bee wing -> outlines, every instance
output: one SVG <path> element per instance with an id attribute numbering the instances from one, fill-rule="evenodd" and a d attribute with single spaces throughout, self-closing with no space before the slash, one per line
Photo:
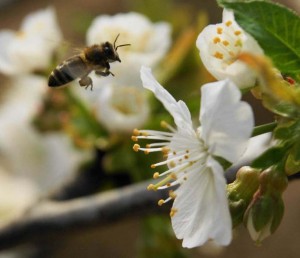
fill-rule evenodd
<path id="1" fill-rule="evenodd" d="M 64 61 L 53 70 L 49 77 L 48 85 L 51 87 L 58 87 L 66 84 L 78 78 L 81 78 L 86 76 L 90 71 L 88 66 L 84 61 L 80 55 L 76 55 L 67 59 Z"/>

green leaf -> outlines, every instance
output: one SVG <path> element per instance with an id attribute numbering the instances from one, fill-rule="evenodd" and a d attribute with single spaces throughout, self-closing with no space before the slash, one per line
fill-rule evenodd
<path id="1" fill-rule="evenodd" d="M 300 152 L 299 146 L 300 148 L 299 144 L 296 144 L 289 154 L 286 161 L 285 166 L 285 173 L 289 176 L 299 172 L 300 170 L 300 165 L 299 154 L 300 156 L 299 150 Z"/>
<path id="2" fill-rule="evenodd" d="M 219 0 L 219 4 L 234 11 L 236 21 L 238 22 L 241 27 L 255 38 L 268 56 L 271 58 L 274 64 L 282 73 L 290 75 L 295 78 L 300 78 L 300 17 L 294 12 L 281 5 L 269 2 L 261 1 L 241 1 Z"/>
<path id="3" fill-rule="evenodd" d="M 298 121 L 289 121 L 282 124 L 277 127 L 274 131 L 274 138 L 277 139 L 281 140 L 298 141 L 300 137 L 300 120 L 296 120 Z"/>
<path id="4" fill-rule="evenodd" d="M 265 169 L 274 165 L 274 164 L 278 164 L 283 161 L 284 158 L 286 154 L 287 146 L 275 146 L 265 151 L 262 155 L 257 158 L 252 162 L 251 167 L 255 168 L 264 169 Z"/>

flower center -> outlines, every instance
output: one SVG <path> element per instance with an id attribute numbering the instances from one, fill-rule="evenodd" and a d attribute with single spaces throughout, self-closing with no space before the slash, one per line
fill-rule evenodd
<path id="1" fill-rule="evenodd" d="M 118 88 L 118 90 L 114 90 L 111 97 L 111 104 L 115 110 L 125 115 L 134 115 L 139 114 L 144 105 L 145 99 L 143 93 L 133 87 L 120 87 L 122 88 Z"/>
<path id="2" fill-rule="evenodd" d="M 211 47 L 211 53 L 213 57 L 217 59 L 222 61 L 225 65 L 229 65 L 236 61 L 237 58 L 242 48 L 242 36 L 243 34 L 241 30 L 235 28 L 233 22 L 229 20 L 223 24 L 219 25 L 216 29 L 216 33 L 213 38 Z"/>
<path id="3" fill-rule="evenodd" d="M 199 168 L 206 161 L 208 154 L 201 138 L 196 134 L 190 138 L 186 135 L 182 135 L 165 122 L 161 122 L 162 127 L 169 129 L 171 132 L 147 130 L 139 130 L 135 129 L 133 133 L 132 140 L 136 142 L 141 139 L 158 140 L 158 142 L 147 144 L 145 148 L 143 148 L 138 144 L 134 144 L 133 149 L 136 151 L 144 151 L 145 154 L 158 151 L 163 153 L 165 160 L 151 165 L 151 168 L 156 169 L 158 166 L 167 165 L 168 169 L 162 173 L 156 172 L 152 175 L 155 180 L 162 176 L 164 178 L 156 184 L 151 184 L 148 186 L 148 190 L 152 190 L 163 189 L 180 184 L 183 184 L 188 178 L 189 172 Z M 176 194 L 172 191 L 169 191 L 169 197 L 165 200 L 159 200 L 158 204 L 161 205 L 175 198 Z"/>

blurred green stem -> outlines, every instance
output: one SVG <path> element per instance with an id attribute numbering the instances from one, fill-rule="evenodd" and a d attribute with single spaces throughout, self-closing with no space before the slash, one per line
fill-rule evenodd
<path id="1" fill-rule="evenodd" d="M 253 137 L 259 135 L 269 132 L 273 131 L 273 129 L 277 126 L 277 122 L 271 122 L 273 123 L 263 124 L 265 125 L 256 126 L 253 131 L 251 136 Z"/>

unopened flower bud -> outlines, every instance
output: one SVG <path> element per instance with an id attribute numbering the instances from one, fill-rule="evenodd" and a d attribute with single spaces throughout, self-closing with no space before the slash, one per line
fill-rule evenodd
<path id="1" fill-rule="evenodd" d="M 248 166 L 243 166 L 245 167 L 240 168 L 236 176 L 236 180 L 232 183 L 227 186 L 227 192 L 229 203 L 230 210 L 233 224 L 233 228 L 239 224 L 243 221 L 243 217 L 246 210 L 248 206 L 251 201 L 253 195 L 258 188 L 259 184 L 259 170 L 252 168 Z"/>
<path id="2" fill-rule="evenodd" d="M 260 187 L 254 195 L 252 201 L 249 206 L 245 214 L 244 218 L 244 222 L 249 232 L 252 239 L 258 243 L 260 243 L 264 239 L 275 232 L 279 225 L 281 221 L 284 211 L 284 206 L 282 198 L 282 192 L 286 189 L 287 183 L 287 178 L 283 172 L 274 167 L 270 167 L 262 172 L 259 179 L 260 183 Z"/>

